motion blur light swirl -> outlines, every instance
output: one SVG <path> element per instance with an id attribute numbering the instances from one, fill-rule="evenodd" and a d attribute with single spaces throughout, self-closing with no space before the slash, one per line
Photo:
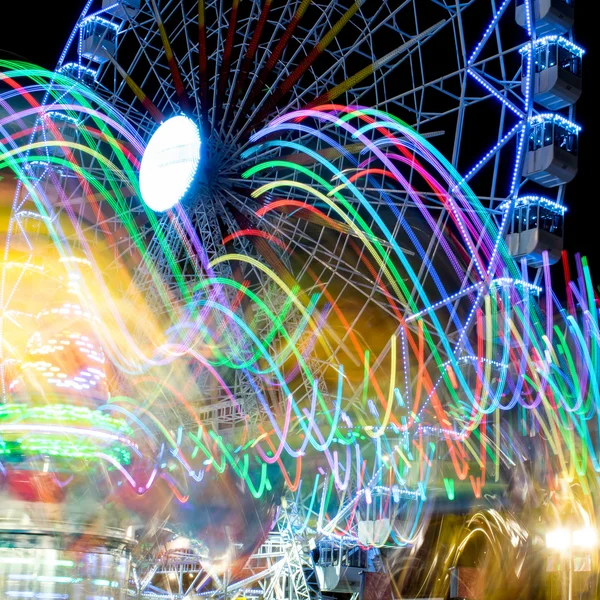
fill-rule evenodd
<path id="1" fill-rule="evenodd" d="M 198 127 L 190 118 L 180 115 L 171 118 L 162 123 L 155 132 L 149 142 L 141 162 L 140 173 L 140 189 L 142 198 L 146 205 L 156 212 L 163 212 L 170 209 L 183 198 L 197 172 L 200 160 L 200 152 L 201 142 Z"/>
<path id="2" fill-rule="evenodd" d="M 221 245 L 198 235 L 187 204 L 160 216 L 153 213 L 177 205 L 199 166 L 199 138 L 194 122 L 183 116 L 164 122 L 147 144 L 115 108 L 69 78 L 2 61 L 6 115 L 0 118 L 0 170 L 21 183 L 12 215 L 0 293 L 6 317 L 1 331 L 6 404 L 0 415 L 3 450 L 0 467 L 8 499 L 43 498 L 33 493 L 41 472 L 67 499 L 80 489 L 97 489 L 98 503 L 108 500 L 145 524 L 151 537 L 153 517 L 169 532 L 191 541 L 207 570 L 238 572 L 275 525 L 295 535 L 367 546 L 404 546 L 416 544 L 429 510 L 443 503 L 461 509 L 468 502 L 503 493 L 526 457 L 546 451 L 534 479 L 554 491 L 559 478 L 577 478 L 588 491 L 600 469 L 600 448 L 597 441 L 600 358 L 596 296 L 585 260 L 578 260 L 575 282 L 566 270 L 568 313 L 553 296 L 549 267 L 536 287 L 511 259 L 488 212 L 438 151 L 403 122 L 386 113 L 358 106 L 328 105 L 281 115 L 254 134 L 238 155 L 236 185 L 246 196 L 245 214 L 216 228 Z M 162 172 L 161 192 L 137 201 L 139 156 L 143 156 L 141 179 Z M 317 262 L 308 244 L 339 246 L 342 264 Z M 293 526 L 276 513 L 281 496 L 302 497 Z M 186 140 L 162 135 L 179 124 L 190 134 L 180 177 L 176 145 Z M 40 80 L 58 99 L 50 118 L 35 98 Z M 66 290 L 51 302 L 38 296 L 52 286 L 39 283 L 63 278 Z M 37 118 L 46 138 L 35 129 L 14 133 L 7 126 Z M 441 250 L 431 259 L 425 249 L 432 237 Z M 452 221 L 452 228 L 440 226 L 440 210 Z M 10 108 L 16 95 L 30 106 Z M 217 180 L 213 197 L 227 192 Z M 170 194 L 181 177 L 187 183 Z M 395 197 L 406 198 L 401 212 Z M 54 269 L 48 248 L 57 254 Z"/>

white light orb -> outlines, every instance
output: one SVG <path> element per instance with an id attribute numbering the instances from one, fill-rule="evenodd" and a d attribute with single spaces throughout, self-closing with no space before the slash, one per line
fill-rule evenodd
<path id="1" fill-rule="evenodd" d="M 162 123 L 152 136 L 143 155 L 140 168 L 140 188 L 143 201 L 151 209 L 156 212 L 162 212 L 170 209 L 183 198 L 195 176 L 200 160 L 200 151 L 201 143 L 199 130 L 195 122 L 186 116 L 175 116 Z"/>
<path id="2" fill-rule="evenodd" d="M 550 549 L 557 550 L 562 550 L 570 548 L 572 544 L 572 539 L 571 532 L 564 528 L 560 528 L 546 533 L 546 547 Z"/>

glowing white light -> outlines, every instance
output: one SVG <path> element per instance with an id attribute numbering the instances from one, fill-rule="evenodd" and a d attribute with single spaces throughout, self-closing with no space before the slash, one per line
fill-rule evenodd
<path id="1" fill-rule="evenodd" d="M 596 529 L 587 526 L 582 529 L 572 531 L 562 528 L 546 533 L 546 545 L 549 549 L 560 550 L 567 550 L 572 547 L 577 548 L 592 548 L 596 546 L 598 541 Z"/>
<path id="2" fill-rule="evenodd" d="M 573 546 L 581 548 L 594 548 L 597 544 L 597 533 L 595 529 L 589 526 L 582 528 L 584 529 L 573 531 Z"/>
<path id="3" fill-rule="evenodd" d="M 184 197 L 197 171 L 200 159 L 200 150 L 201 142 L 198 127 L 192 120 L 184 116 L 177 116 L 169 119 L 160 125 L 150 140 L 142 158 L 140 170 L 140 188 L 143 201 L 153 211 L 162 212 L 171 208 Z"/>
<path id="4" fill-rule="evenodd" d="M 546 536 L 546 546 L 551 549 L 561 550 L 562 549 L 568 549 L 571 545 L 571 533 L 566 529 L 557 529 L 547 533 Z"/>

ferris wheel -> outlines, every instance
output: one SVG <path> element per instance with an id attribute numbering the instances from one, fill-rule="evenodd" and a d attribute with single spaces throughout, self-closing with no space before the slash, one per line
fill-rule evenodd
<path id="1" fill-rule="evenodd" d="M 104 0 L 101 6 L 87 1 L 58 65 L 60 72 L 76 78 L 98 91 L 148 141 L 161 120 L 186 113 L 200 128 L 202 144 L 201 202 L 196 202 L 189 219 L 199 227 L 208 256 L 223 252 L 222 238 L 245 226 L 248 203 L 243 156 L 253 133 L 272 119 L 291 110 L 333 103 L 351 106 L 373 106 L 397 116 L 435 143 L 496 218 L 514 255 L 540 267 L 544 249 L 555 262 L 561 250 L 565 184 L 575 176 L 578 132 L 573 107 L 581 91 L 581 50 L 572 42 L 573 11 L 571 1 L 495 2 L 488 6 L 474 0 L 457 7 L 451 2 L 402 2 L 375 6 L 369 2 L 226 3 L 214 2 L 164 2 L 133 0 Z M 134 218 L 143 218 L 140 202 L 132 196 L 129 207 Z M 519 225 L 530 220 L 537 222 L 532 231 Z M 548 190 L 551 198 L 541 197 L 537 183 Z M 185 252 L 174 251 L 175 260 L 185 262 Z"/>
<path id="2" fill-rule="evenodd" d="M 264 263 L 293 289 L 294 282 L 326 284 L 330 304 L 339 307 L 360 339 L 375 327 L 390 334 L 395 310 L 436 320 L 455 350 L 469 343 L 463 333 L 472 313 L 470 304 L 480 279 L 489 283 L 493 268 L 477 262 L 475 248 L 487 247 L 492 262 L 505 235 L 512 255 L 537 268 L 561 255 L 564 186 L 575 176 L 578 129 L 572 108 L 580 88 L 582 50 L 569 38 L 573 18 L 571 2 L 447 2 L 412 0 L 394 3 L 352 2 L 261 2 L 105 0 L 100 4 L 87 2 L 62 55 L 57 71 L 87 85 L 122 116 L 135 141 L 145 146 L 142 162 L 162 128 L 176 118 L 190 127 L 189 145 L 199 149 L 199 162 L 172 201 L 154 207 L 164 237 L 153 236 L 155 225 L 148 222 L 147 207 L 137 194 L 128 194 L 119 214 L 103 198 L 92 216 L 81 202 L 74 214 L 82 227 L 110 235 L 117 263 L 137 253 L 131 238 L 121 235 L 123 212 L 128 214 L 146 238 L 149 260 L 139 261 L 131 285 L 143 295 L 155 314 L 168 312 L 163 298 L 152 284 L 155 275 L 165 284 L 174 312 L 180 316 L 187 302 L 181 291 L 203 269 L 214 277 L 237 278 L 253 290 L 262 290 L 272 313 L 285 313 L 288 329 L 302 323 L 302 317 L 287 309 L 285 297 L 264 276 Z M 451 213 L 439 200 L 439 187 L 427 187 L 428 171 L 406 163 L 402 175 L 411 188 L 389 189 L 373 176 L 354 178 L 350 175 L 370 165 L 365 148 L 386 148 L 386 138 L 360 140 L 361 128 L 341 128 L 340 121 L 319 116 L 342 108 L 373 107 L 400 118 L 439 148 L 459 175 L 444 191 L 453 196 L 457 184 L 469 183 L 496 222 L 494 239 L 471 237 L 465 254 Z M 355 219 L 389 231 L 389 238 L 366 241 L 398 246 L 413 274 L 399 307 L 390 306 L 386 292 L 374 287 L 384 268 L 361 262 L 362 252 L 352 247 L 360 233 L 334 219 L 322 181 L 337 181 L 353 183 L 375 212 L 355 206 Z M 353 363 L 348 341 L 334 318 L 328 336 L 335 341 L 338 362 Z M 252 386 L 241 376 L 233 384 L 245 414 L 257 414 Z M 289 166 L 309 168 L 323 197 L 317 213 L 307 210 L 306 172 Z M 331 377 L 329 360 L 317 355 L 311 368 L 326 385 Z M 392 348 L 384 343 L 372 350 L 383 362 Z M 181 209 L 174 220 L 163 212 L 179 202 Z M 168 181 L 159 198 L 169 197 L 175 180 Z M 322 157 L 336 165 L 339 174 L 328 173 Z M 556 191 L 552 198 L 540 197 L 539 186 Z M 236 264 L 226 258 L 232 254 L 251 258 Z M 213 410 L 223 410 L 225 402 L 219 399 Z M 301 561 L 298 549 L 288 561 Z M 236 426 L 236 411 L 227 416 Z M 266 569 L 273 576 L 277 562 Z M 161 185 L 160 170 L 153 187 Z"/>
<path id="3" fill-rule="evenodd" d="M 234 249 L 264 261 L 264 250 L 272 254 L 271 263 L 299 278 L 313 265 L 335 265 L 343 251 L 331 241 L 313 246 L 326 230 L 310 219 L 281 217 L 267 225 L 257 225 L 253 190 L 282 174 L 244 176 L 250 166 L 275 157 L 268 143 L 254 152 L 254 135 L 280 115 L 323 105 L 368 106 L 394 114 L 435 144 L 490 212 L 513 255 L 535 268 L 542 266 L 545 251 L 550 262 L 558 260 L 562 247 L 565 186 L 577 172 L 577 135 L 573 106 L 581 90 L 581 50 L 572 42 L 573 15 L 570 1 L 468 3 L 407 1 L 395 3 L 301 1 L 293 3 L 103 0 L 102 4 L 87 1 L 61 57 L 57 70 L 88 85 L 120 113 L 143 145 L 149 142 L 160 123 L 184 114 L 197 129 L 201 160 L 191 190 L 186 189 L 185 216 L 201 241 L 205 262 Z M 175 226 L 165 226 L 164 241 L 171 250 L 167 261 L 157 236 L 148 243 L 148 252 L 168 289 L 176 289 L 173 264 L 184 279 L 193 271 L 192 257 Z M 135 252 L 132 241 L 122 234 L 121 218 L 100 198 L 96 216 L 80 209 L 78 217 L 84 226 L 111 232 L 116 255 L 123 257 Z M 329 129 L 345 151 L 359 153 L 363 147 L 337 126 L 320 124 L 323 134 L 294 130 L 295 141 L 343 163 L 340 151 L 328 147 L 324 137 Z M 293 240 L 304 255 L 299 274 L 286 254 L 266 247 L 265 231 L 272 227 L 283 234 L 283 244 Z M 133 283 L 158 313 L 166 309 L 152 286 L 148 269 L 140 267 Z M 136 194 L 129 194 L 124 210 L 152 237 L 144 206 Z M 426 265 L 445 260 L 442 247 L 432 236 L 424 245 L 419 260 Z M 414 197 L 400 193 L 394 200 L 392 232 L 399 234 L 400 215 L 414 206 Z M 245 264 L 239 276 L 260 287 L 263 277 L 255 265 Z M 372 206 L 384 206 L 378 191 L 366 179 L 361 189 Z M 438 205 L 430 210 L 441 231 L 449 227 L 449 213 Z M 352 288 L 367 301 L 374 300 L 369 287 L 357 283 Z M 415 191 L 426 203 L 437 202 L 425 185 Z M 231 275 L 232 264 L 226 261 L 215 268 L 215 274 Z M 166 194 L 159 173 L 151 184 L 159 196 Z M 447 295 L 458 294 L 472 282 L 466 277 Z M 275 293 L 269 295 L 277 313 L 283 300 Z M 320 170 L 319 164 L 302 159 L 312 169 Z M 238 234 L 262 229 L 260 236 Z M 427 267 L 420 268 L 419 277 L 427 279 Z M 296 189 L 292 195 L 299 202 L 303 194 Z"/>

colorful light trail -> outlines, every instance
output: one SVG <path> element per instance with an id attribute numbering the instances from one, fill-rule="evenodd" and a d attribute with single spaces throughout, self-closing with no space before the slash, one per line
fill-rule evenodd
<path id="1" fill-rule="evenodd" d="M 594 495 L 600 466 L 598 411 L 600 405 L 598 299 L 585 259 L 577 259 L 577 278 L 566 282 L 567 309 L 558 300 L 547 261 L 539 288 L 510 256 L 489 213 L 441 154 L 403 122 L 379 110 L 331 104 L 281 115 L 255 134 L 241 157 L 249 193 L 256 200 L 255 225 L 223 236 L 224 253 L 211 254 L 185 215 L 185 201 L 160 219 L 142 204 L 134 218 L 124 198 L 139 194 L 138 168 L 145 146 L 127 122 L 99 96 L 69 78 L 25 64 L 0 61 L 0 172 L 18 188 L 7 220 L 2 289 L 2 403 L 0 407 L 0 479 L 12 470 L 51 473 L 62 481 L 85 473 L 102 496 L 121 498 L 125 510 L 144 512 L 144 495 L 162 494 L 160 518 L 181 535 L 203 539 L 203 525 L 194 520 L 194 506 L 222 476 L 236 482 L 245 502 L 261 507 L 260 518 L 272 524 L 276 505 L 286 492 L 302 498 L 301 526 L 316 537 L 353 539 L 366 546 L 411 545 L 432 507 L 444 503 L 465 504 L 502 491 L 521 462 L 543 452 L 536 484 L 556 492 L 565 480 Z M 306 244 L 339 246 L 339 266 L 306 259 Z M 240 372 L 260 411 L 259 419 L 245 413 L 231 376 Z M 170 288 L 149 254 L 148 245 L 157 239 L 176 286 Z M 132 273 L 143 266 L 151 275 L 149 287 L 137 289 Z M 169 240 L 174 231 L 189 258 L 184 269 Z M 367 289 L 371 302 L 363 307 L 353 303 L 353 289 Z M 252 238 L 259 254 L 231 245 Z M 75 134 L 69 139 L 62 121 L 49 115 L 66 115 Z M 309 240 L 313 225 L 326 232 L 317 240 Z M 397 197 L 409 200 L 410 208 L 398 209 Z M 434 260 L 425 246 L 440 248 Z M 165 307 L 158 314 L 149 298 Z M 52 185 L 41 184 L 40 170 Z"/>

